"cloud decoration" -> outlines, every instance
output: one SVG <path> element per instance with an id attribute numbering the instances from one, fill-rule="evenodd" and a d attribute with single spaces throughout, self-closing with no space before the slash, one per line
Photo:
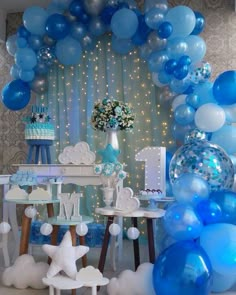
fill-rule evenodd
<path id="1" fill-rule="evenodd" d="M 33 189 L 32 191 L 28 196 L 29 200 L 42 200 L 46 201 L 51 200 L 51 194 L 49 192 L 42 188 L 37 187 L 34 191 Z"/>
<path id="2" fill-rule="evenodd" d="M 61 164 L 78 164 L 76 165 L 82 164 L 89 165 L 94 163 L 96 158 L 95 153 L 93 153 L 90 149 L 89 145 L 85 142 L 80 142 L 73 146 L 66 146 L 61 154 L 60 153 L 58 159 Z"/>
<path id="3" fill-rule="evenodd" d="M 152 279 L 153 264 L 149 263 L 142 263 L 138 268 L 136 272 L 134 272 L 130 270 L 125 270 L 120 274 L 118 278 L 112 278 L 109 283 L 107 287 L 107 291 L 108 295 L 121 295 L 125 294 L 134 295 L 141 295 L 146 294 L 151 295 L 155 295 L 155 292 L 153 288 Z"/>
<path id="4" fill-rule="evenodd" d="M 28 195 L 28 193 L 23 189 L 22 189 L 18 186 L 13 186 L 6 194 L 5 196 L 6 200 L 10 200 L 14 199 L 23 200 L 27 199 Z"/>
<path id="5" fill-rule="evenodd" d="M 109 280 L 106 278 L 104 278 L 102 273 L 97 269 L 96 269 L 92 266 L 87 266 L 86 268 L 82 268 L 76 275 L 76 280 L 82 282 L 84 286 L 101 286 L 105 285 L 109 283 Z"/>
<path id="6" fill-rule="evenodd" d="M 8 286 L 8 287 L 13 286 L 19 289 L 25 289 L 29 287 L 36 289 L 43 289 L 47 287 L 42 283 L 42 278 L 45 277 L 49 267 L 47 263 L 41 262 L 35 262 L 34 258 L 31 255 L 25 254 L 18 257 L 13 265 L 13 266 L 6 268 L 2 276 L 2 281 L 3 285 Z"/>

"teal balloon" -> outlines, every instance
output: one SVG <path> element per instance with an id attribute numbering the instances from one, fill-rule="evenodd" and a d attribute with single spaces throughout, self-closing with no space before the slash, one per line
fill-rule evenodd
<path id="1" fill-rule="evenodd" d="M 131 10 L 126 8 L 122 8 L 117 11 L 112 17 L 111 22 L 111 29 L 112 31 L 118 38 L 125 39 L 131 38 L 135 33 L 138 28 L 138 18 L 134 11 Z"/>
<path id="2" fill-rule="evenodd" d="M 203 226 L 202 222 L 200 218 L 195 211 L 193 207 L 187 203 L 180 202 L 176 202 L 168 207 L 165 214 L 163 218 L 164 224 L 165 229 L 168 234 L 176 240 L 186 240 L 190 239 L 190 240 L 198 238 L 200 236 Z"/>
<path id="3" fill-rule="evenodd" d="M 58 41 L 56 45 L 56 55 L 60 63 L 64 65 L 75 65 L 79 63 L 81 57 L 82 51 L 82 49 L 80 43 L 76 40 L 70 37 L 67 37 L 62 40 Z"/>
<path id="4" fill-rule="evenodd" d="M 31 70 L 36 66 L 37 62 L 37 58 L 35 53 L 33 49 L 29 48 L 20 48 L 16 51 L 15 58 L 15 62 L 17 66 L 23 70 Z"/>
<path id="5" fill-rule="evenodd" d="M 212 281 L 212 266 L 207 254 L 202 247 L 191 241 L 182 241 L 173 244 L 162 252 L 158 257 L 154 264 L 153 275 L 153 284 L 156 294 L 161 295 L 209 295 L 211 291 Z"/>
<path id="6" fill-rule="evenodd" d="M 234 167 L 232 162 L 230 158 L 227 154 L 221 147 L 211 143 L 207 141 L 193 141 L 195 142 L 190 142 L 180 147 L 174 154 L 171 161 L 170 166 L 170 179 L 171 183 L 175 183 L 173 182 L 184 173 L 194 173 L 198 175 L 207 181 L 212 191 L 220 190 L 225 189 L 231 189 L 234 182 Z"/>
<path id="7" fill-rule="evenodd" d="M 30 100 L 30 89 L 28 83 L 26 83 L 19 79 L 17 79 L 10 82 L 6 85 L 4 87 L 2 91 L 2 101 L 6 108 L 7 108 L 13 111 L 17 111 L 22 109 L 26 106 L 27 106 Z"/>
<path id="8" fill-rule="evenodd" d="M 28 8 L 24 11 L 23 18 L 23 22 L 25 27 L 30 33 L 38 35 L 42 35 L 41 36 L 45 34 L 45 26 L 48 16 L 47 12 L 42 8 L 37 6 L 33 6 Z"/>
<path id="9" fill-rule="evenodd" d="M 211 224 L 204 227 L 201 234 L 200 239 L 200 244 L 206 252 L 209 257 L 214 271 L 224 276 L 230 275 L 236 275 L 236 238 L 235 240 L 236 232 L 236 226 L 231 224 L 219 223 Z"/>
<path id="10" fill-rule="evenodd" d="M 230 105 L 236 103 L 236 71 L 230 70 L 232 71 L 227 71 L 220 74 L 216 79 L 213 86 L 213 94 L 215 99 L 219 104 Z"/>

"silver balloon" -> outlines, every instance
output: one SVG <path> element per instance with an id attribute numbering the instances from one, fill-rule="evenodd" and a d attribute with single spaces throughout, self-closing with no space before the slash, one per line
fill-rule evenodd
<path id="1" fill-rule="evenodd" d="M 83 2 L 83 6 L 86 12 L 90 15 L 96 16 L 100 14 L 106 5 L 107 4 L 107 0 L 84 0 Z"/>
<path id="2" fill-rule="evenodd" d="M 56 42 L 57 41 L 53 39 L 47 35 L 44 35 L 43 40 L 44 43 L 49 46 L 53 46 Z"/>
<path id="3" fill-rule="evenodd" d="M 168 9 L 168 1 L 166 0 L 146 0 L 145 2 L 145 6 L 144 8 L 145 12 L 146 12 L 153 8 L 157 8 L 161 10 L 160 11 L 164 14 L 167 13 Z"/>
<path id="4" fill-rule="evenodd" d="M 165 39 L 161 39 L 157 36 L 156 31 L 154 31 L 150 33 L 148 37 L 147 42 L 148 46 L 154 51 L 157 51 L 162 50 L 166 48 L 167 40 Z"/>
<path id="5" fill-rule="evenodd" d="M 64 14 L 64 15 L 67 19 L 68 21 L 72 23 L 77 21 L 77 20 L 76 16 L 74 16 L 68 11 L 67 10 Z"/>
<path id="6" fill-rule="evenodd" d="M 32 91 L 33 91 L 38 94 L 40 94 L 40 95 L 45 93 L 46 91 L 47 93 L 48 87 L 48 81 L 47 77 L 43 76 L 36 76 L 29 84 L 30 87 Z"/>

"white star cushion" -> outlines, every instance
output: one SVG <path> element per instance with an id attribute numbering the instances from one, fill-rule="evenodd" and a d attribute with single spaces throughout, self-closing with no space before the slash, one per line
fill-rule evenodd
<path id="1" fill-rule="evenodd" d="M 48 270 L 47 275 L 48 278 L 54 277 L 56 275 L 61 271 L 64 271 L 67 275 L 73 279 L 77 278 L 76 277 L 77 269 L 76 265 L 76 261 L 84 255 L 89 251 L 89 247 L 83 246 L 72 246 L 72 240 L 70 231 L 67 231 L 63 238 L 60 245 L 56 246 L 54 246 L 46 244 L 42 246 L 43 249 L 46 254 L 50 257 L 51 257 L 52 261 Z"/>

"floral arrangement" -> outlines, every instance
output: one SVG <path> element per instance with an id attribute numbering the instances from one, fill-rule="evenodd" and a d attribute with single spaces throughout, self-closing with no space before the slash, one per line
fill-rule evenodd
<path id="1" fill-rule="evenodd" d="M 111 129 L 128 130 L 133 128 L 134 119 L 135 117 L 130 107 L 127 103 L 121 102 L 117 100 L 111 100 L 106 98 L 101 101 L 99 101 L 95 103 L 93 113 L 92 111 L 91 123 L 94 128 L 101 131 L 106 131 L 107 129 Z"/>

